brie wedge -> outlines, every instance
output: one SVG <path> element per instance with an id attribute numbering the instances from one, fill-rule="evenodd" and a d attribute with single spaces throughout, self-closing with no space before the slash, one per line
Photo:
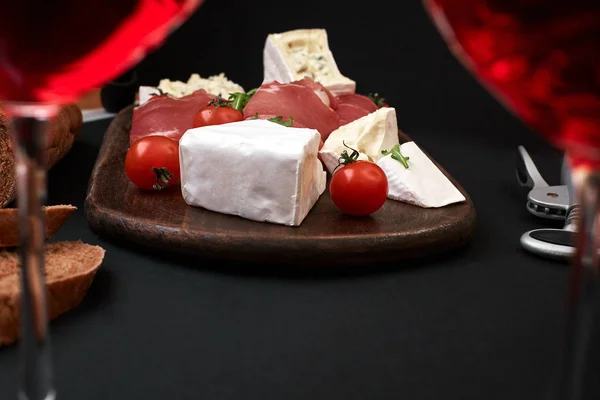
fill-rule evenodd
<path id="1" fill-rule="evenodd" d="M 239 122 L 189 129 L 180 140 L 181 187 L 184 200 L 188 204 L 221 213 L 235 215 L 248 219 L 292 226 L 300 225 L 326 188 L 326 173 L 317 157 L 320 140 L 320 133 L 315 129 L 287 127 L 264 120 L 245 120 Z"/>
<path id="2" fill-rule="evenodd" d="M 389 155 L 382 157 L 377 163 L 384 171 L 388 179 L 389 192 L 388 197 L 392 199 L 404 202 L 425 208 L 436 208 L 467 200 L 462 194 L 413 141 L 401 144 L 400 148 L 402 155 L 409 158 L 408 162 L 409 168 L 405 168 L 400 162 L 394 159 Z"/>
<path id="3" fill-rule="evenodd" d="M 336 130 L 332 132 L 324 143 L 319 154 L 321 159 L 327 168 L 332 173 L 339 164 L 339 158 L 345 149 L 349 155 L 352 153 L 351 147 L 359 152 L 359 160 L 368 160 L 376 162 L 383 156 L 381 150 L 389 150 L 395 145 L 399 143 L 397 122 L 395 109 L 391 107 L 385 107 L 340 127 Z"/>
<path id="4" fill-rule="evenodd" d="M 341 74 L 330 50 L 326 30 L 322 29 L 299 29 L 282 33 L 268 34 L 263 52 L 264 74 L 264 83 L 275 81 L 282 83 L 287 83 L 309 77 L 320 83 L 335 95 L 355 92 L 356 83 Z"/>

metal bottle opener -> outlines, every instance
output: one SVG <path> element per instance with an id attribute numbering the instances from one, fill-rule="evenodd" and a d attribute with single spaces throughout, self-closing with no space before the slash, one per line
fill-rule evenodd
<path id="1" fill-rule="evenodd" d="M 527 198 L 527 210 L 533 214 L 539 217 L 557 220 L 564 220 L 570 205 L 570 197 L 568 185 L 551 186 L 545 181 L 539 172 L 535 164 L 523 146 L 519 146 L 518 151 L 519 157 L 517 162 L 516 175 L 521 186 L 530 188 Z"/>
<path id="2" fill-rule="evenodd" d="M 530 188 L 527 198 L 527 210 L 534 215 L 543 218 L 566 221 L 562 229 L 547 228 L 528 231 L 522 235 L 520 241 L 523 248 L 532 253 L 537 255 L 566 261 L 573 255 L 575 250 L 573 246 L 579 215 L 579 207 L 574 203 L 567 165 L 563 163 L 562 181 L 567 184 L 556 186 L 550 186 L 543 178 L 529 155 L 523 146 L 518 146 L 518 152 L 519 156 L 516 171 L 517 179 L 522 186 Z"/>

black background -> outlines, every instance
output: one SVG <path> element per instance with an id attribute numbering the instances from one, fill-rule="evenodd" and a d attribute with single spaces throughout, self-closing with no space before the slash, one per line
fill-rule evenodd
<path id="1" fill-rule="evenodd" d="M 568 269 L 564 264 L 543 260 L 525 253 L 519 246 L 519 236 L 527 230 L 551 225 L 528 214 L 524 206 L 526 191 L 518 187 L 514 174 L 517 144 L 524 144 L 549 182 L 558 185 L 561 155 L 502 108 L 452 57 L 418 1 L 385 1 L 357 2 L 308 0 L 301 2 L 208 0 L 189 21 L 173 34 L 166 44 L 136 67 L 142 84 L 156 84 L 160 78 L 184 79 L 194 72 L 205 76 L 223 72 L 249 90 L 262 81 L 262 48 L 267 34 L 298 28 L 327 28 L 331 48 L 342 72 L 357 81 L 359 93 L 379 91 L 397 108 L 399 126 L 446 168 L 465 188 L 474 201 L 479 219 L 476 233 L 469 246 L 437 258 L 408 264 L 366 265 L 351 271 L 329 270 L 325 264 L 309 271 L 292 270 L 286 265 L 269 268 L 250 263 L 231 265 L 205 260 L 149 255 L 91 233 L 83 214 L 83 204 L 89 176 L 108 121 L 87 124 L 71 152 L 49 175 L 49 203 L 72 203 L 80 208 L 53 240 L 82 240 L 105 247 L 106 259 L 81 307 L 51 323 L 58 399 L 287 399 L 412 399 L 547 399 L 556 367 Z M 17 347 L 0 349 L 0 399 L 15 398 Z M 586 382 L 588 399 L 597 399 L 599 348 L 595 344 L 590 350 L 591 365 Z"/>

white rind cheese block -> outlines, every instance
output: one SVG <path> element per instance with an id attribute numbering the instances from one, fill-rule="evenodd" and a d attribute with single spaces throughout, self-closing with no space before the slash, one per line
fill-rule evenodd
<path id="1" fill-rule="evenodd" d="M 326 29 L 299 29 L 282 33 L 268 34 L 263 52 L 264 76 L 263 84 L 274 80 L 283 83 L 287 83 L 309 77 L 320 83 L 335 95 L 354 93 L 356 88 L 356 82 L 341 74 L 329 47 Z"/>
<path id="2" fill-rule="evenodd" d="M 247 120 L 226 124 L 189 129 L 180 140 L 181 187 L 184 200 L 190 205 L 221 213 L 235 215 L 248 219 L 292 226 L 300 225 L 326 188 L 326 173 L 317 156 L 320 139 L 320 133 L 315 129 L 287 127 L 264 120 Z"/>
<path id="3" fill-rule="evenodd" d="M 383 107 L 374 112 L 342 126 L 330 134 L 320 151 L 320 157 L 331 174 L 338 165 L 341 154 L 345 149 L 349 155 L 353 152 L 343 144 L 359 151 L 359 160 L 368 160 L 376 162 L 382 157 L 381 151 L 390 149 L 399 143 L 396 113 L 395 109 L 391 107 Z"/>
<path id="4" fill-rule="evenodd" d="M 436 208 L 459 202 L 466 201 L 465 197 L 414 142 L 405 142 L 400 147 L 402 155 L 409 158 L 408 162 L 409 168 L 405 168 L 400 162 L 394 159 L 389 155 L 382 157 L 377 163 L 384 171 L 388 179 L 389 198 L 425 208 Z"/>
<path id="5" fill-rule="evenodd" d="M 150 86 L 140 86 L 139 88 L 138 95 L 139 93 L 138 103 L 139 105 L 143 104 L 149 100 L 154 94 L 158 93 L 158 88 Z"/>

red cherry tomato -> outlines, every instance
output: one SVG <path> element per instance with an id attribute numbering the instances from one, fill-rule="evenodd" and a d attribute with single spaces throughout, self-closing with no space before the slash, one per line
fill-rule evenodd
<path id="1" fill-rule="evenodd" d="M 333 174 L 329 187 L 331 198 L 338 209 L 344 213 L 355 216 L 364 216 L 372 214 L 381 208 L 387 199 L 388 193 L 388 180 L 383 170 L 376 163 L 360 160 L 341 167 Z"/>
<path id="2" fill-rule="evenodd" d="M 147 136 L 136 141 L 129 149 L 125 161 L 125 167 L 126 173 L 130 180 L 137 186 L 142 189 L 149 190 L 161 190 L 174 185 L 180 181 L 179 147 L 178 143 L 164 136 Z"/>
<path id="3" fill-rule="evenodd" d="M 209 104 L 209 105 L 201 109 L 195 116 L 192 126 L 194 128 L 205 126 L 222 124 L 240 121 L 244 119 L 242 113 L 233 107 L 227 106 L 217 106 Z"/>

